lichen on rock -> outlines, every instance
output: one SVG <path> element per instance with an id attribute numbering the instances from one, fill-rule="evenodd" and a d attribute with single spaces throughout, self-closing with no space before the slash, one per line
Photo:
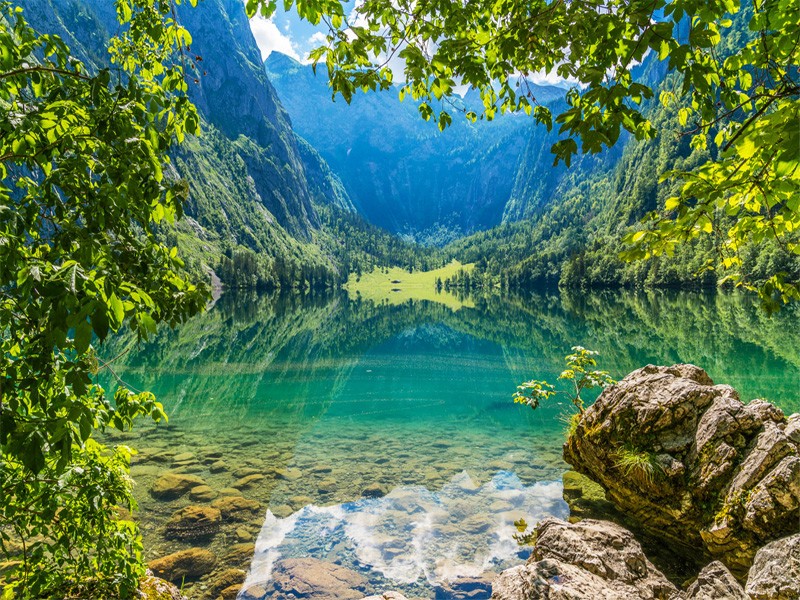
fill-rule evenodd
<path id="1" fill-rule="evenodd" d="M 758 399 L 744 405 L 733 387 L 715 384 L 703 370 L 693 365 L 648 366 L 633 372 L 605 392 L 584 412 L 564 447 L 564 460 L 605 488 L 608 499 L 647 530 L 674 543 L 705 550 L 743 579 L 758 549 L 770 541 L 795 532 L 800 521 L 800 448 L 797 415 L 787 419 L 777 407 Z"/>

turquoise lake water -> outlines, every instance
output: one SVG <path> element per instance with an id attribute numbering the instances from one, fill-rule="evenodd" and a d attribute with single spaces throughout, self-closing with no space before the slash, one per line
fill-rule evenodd
<path id="1" fill-rule="evenodd" d="M 103 350 L 109 356 L 124 355 L 115 361 L 115 373 L 132 387 L 154 391 L 171 417 L 168 425 L 143 426 L 125 440 L 142 450 L 133 468 L 148 559 L 199 543 L 164 539 L 164 522 L 180 507 L 234 494 L 259 502 L 259 510 L 203 541 L 219 558 L 219 566 L 247 569 L 253 597 L 281 598 L 283 592 L 271 587 L 273 569 L 286 557 L 309 557 L 337 563 L 363 576 L 357 590 L 370 593 L 392 588 L 420 598 L 489 597 L 484 585 L 496 571 L 524 560 L 527 552 L 513 541 L 514 520 L 569 515 L 561 494 L 561 475 L 567 467 L 559 455 L 568 407 L 555 402 L 534 412 L 510 401 L 517 384 L 531 378 L 555 381 L 572 344 L 601 351 L 600 364 L 617 379 L 645 364 L 691 362 L 705 368 L 715 381 L 737 387 L 743 400 L 763 396 L 789 413 L 800 410 L 800 337 L 795 310 L 768 317 L 748 297 L 732 294 L 606 292 L 570 295 L 555 292 L 524 297 L 476 299 L 476 307 L 453 311 L 439 304 L 417 303 L 395 306 L 355 303 L 340 295 L 309 298 L 227 294 L 204 315 L 139 347 L 124 339 Z M 154 480 L 165 471 L 192 473 L 213 489 L 199 500 L 186 495 L 169 501 L 155 500 L 148 492 Z M 200 597 L 211 592 L 203 580 L 188 587 Z"/>

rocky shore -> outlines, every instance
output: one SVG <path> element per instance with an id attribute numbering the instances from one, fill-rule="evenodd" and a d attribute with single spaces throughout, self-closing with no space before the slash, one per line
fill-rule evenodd
<path id="1" fill-rule="evenodd" d="M 614 522 L 585 519 L 572 524 L 549 518 L 536 525 L 534 553 L 526 564 L 505 571 L 493 582 L 493 600 L 578 599 L 582 598 L 690 600 L 797 600 L 800 596 L 800 415 L 785 416 L 777 407 L 757 399 L 744 405 L 732 387 L 715 384 L 703 370 L 690 364 L 667 367 L 648 366 L 633 372 L 603 393 L 581 417 L 564 447 L 564 458 L 576 470 L 604 488 L 606 498 L 639 529 L 707 564 L 681 587 L 670 581 L 650 562 L 632 533 Z M 567 500 L 580 499 L 581 492 L 565 485 Z"/>

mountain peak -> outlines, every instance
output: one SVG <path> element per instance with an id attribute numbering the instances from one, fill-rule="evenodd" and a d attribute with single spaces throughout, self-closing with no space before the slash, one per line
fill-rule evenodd
<path id="1" fill-rule="evenodd" d="M 273 50 L 264 61 L 264 66 L 270 76 L 274 76 L 290 75 L 303 68 L 304 65 L 292 57 L 277 51 Z"/>

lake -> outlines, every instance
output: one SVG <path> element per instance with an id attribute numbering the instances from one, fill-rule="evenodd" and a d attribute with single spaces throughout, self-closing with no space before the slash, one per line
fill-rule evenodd
<path id="1" fill-rule="evenodd" d="M 289 598 L 281 561 L 290 558 L 318 559 L 346 568 L 345 584 L 360 592 L 399 591 L 412 598 L 488 598 L 491 575 L 526 558 L 528 552 L 513 540 L 516 519 L 534 522 L 545 515 L 569 516 L 563 497 L 561 447 L 569 405 L 556 401 L 535 411 L 511 402 L 517 384 L 534 377 L 555 382 L 572 344 L 598 350 L 600 363 L 616 379 L 645 364 L 697 363 L 717 382 L 733 385 L 744 399 L 764 397 L 789 413 L 800 410 L 800 342 L 796 309 L 769 316 L 760 311 L 751 297 L 735 294 L 596 292 L 569 294 L 555 291 L 514 298 L 479 297 L 457 311 L 435 301 L 376 305 L 334 294 L 310 297 L 227 293 L 205 314 L 138 346 L 129 338 L 118 339 L 101 351 L 113 360 L 114 374 L 135 389 L 154 391 L 170 416 L 169 424 L 141 425 L 132 433 L 113 436 L 140 449 L 132 468 L 147 559 L 192 547 L 207 548 L 217 556 L 217 573 L 228 568 L 247 569 L 251 597 Z M 214 525 L 198 540 L 167 524 L 175 511 L 187 505 L 222 507 L 222 525 Z M 151 491 L 165 471 L 188 476 L 193 483 L 171 495 L 154 498 Z M 219 586 L 213 578 L 185 586 L 197 597 L 216 597 Z M 231 496 L 252 501 L 240 510 L 230 510 Z M 100 376 L 108 389 L 116 381 L 107 371 Z M 344 598 L 350 591 L 329 592 Z"/>

